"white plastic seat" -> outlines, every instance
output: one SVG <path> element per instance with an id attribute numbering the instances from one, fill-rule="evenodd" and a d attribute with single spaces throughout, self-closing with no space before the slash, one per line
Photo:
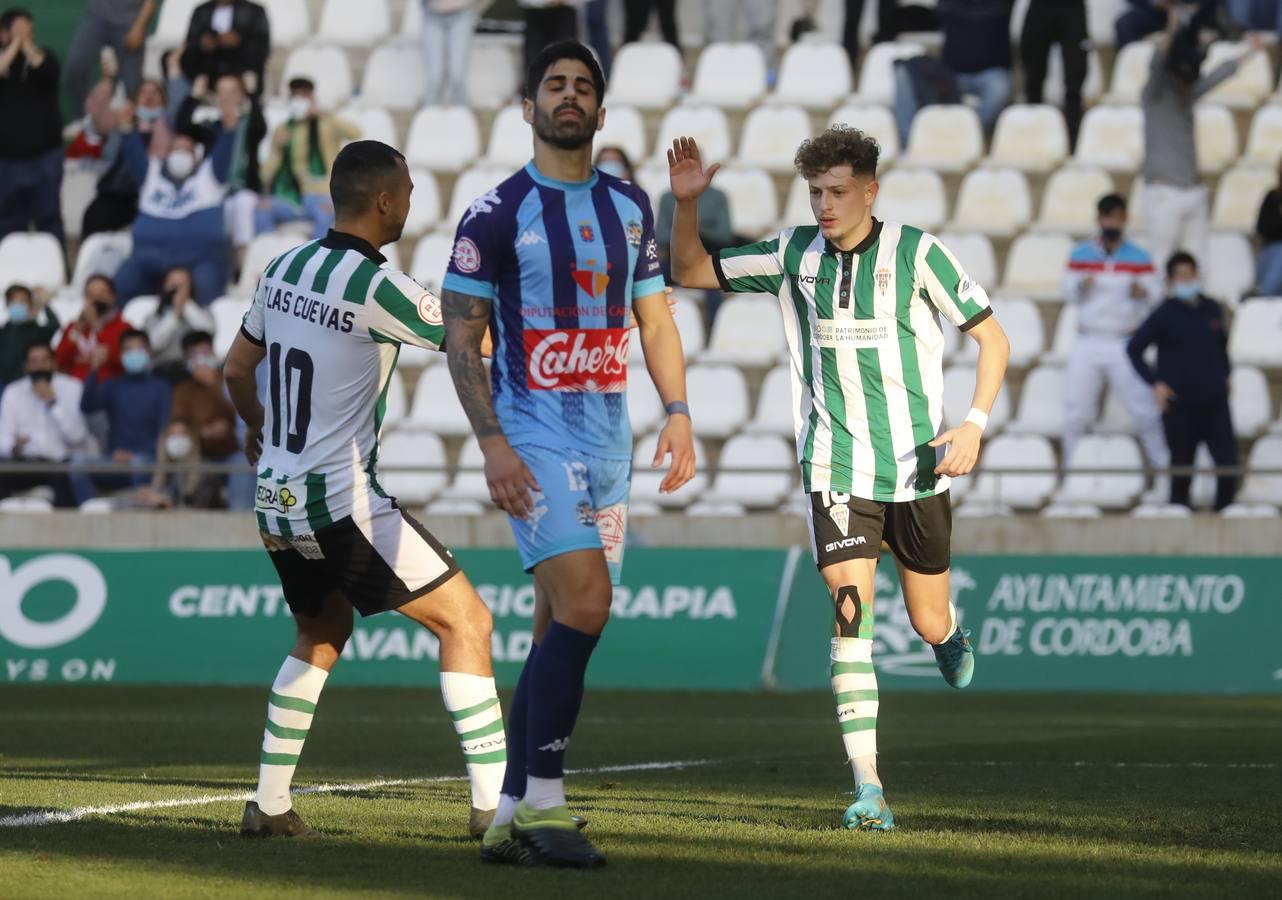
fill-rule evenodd
<path id="1" fill-rule="evenodd" d="M 421 3 L 405 3 L 398 33 L 403 37 L 417 39 L 421 38 L 423 23 L 423 11 Z"/>
<path id="2" fill-rule="evenodd" d="M 462 436 L 471 434 L 471 426 L 457 396 L 448 368 L 444 366 L 429 366 L 421 375 L 415 389 L 410 411 L 403 427 L 409 430 L 422 430 L 449 436 Z"/>
<path id="3" fill-rule="evenodd" d="M 512 175 L 510 168 L 477 167 L 469 169 L 462 173 L 455 183 L 445 224 L 453 228 L 474 204 L 478 204 L 483 197 Z"/>
<path id="4" fill-rule="evenodd" d="M 424 85 L 426 77 L 422 46 L 416 42 L 395 41 L 378 46 L 370 56 L 366 64 L 362 85 L 362 102 L 399 110 L 417 109 L 423 98 Z"/>
<path id="5" fill-rule="evenodd" d="M 1042 362 L 1061 366 L 1066 363 L 1077 335 L 1076 307 L 1066 303 L 1060 305 L 1050 348 Z"/>
<path id="6" fill-rule="evenodd" d="M 1276 168 L 1237 166 L 1224 173 L 1219 180 L 1212 208 L 1211 223 L 1214 228 L 1241 232 L 1248 235 L 1254 231 L 1261 203 L 1266 193 L 1277 184 Z"/>
<path id="7" fill-rule="evenodd" d="M 442 491 L 448 481 L 445 471 L 446 457 L 444 445 L 437 435 L 425 432 L 396 431 L 384 437 L 380 442 L 378 458 L 378 479 L 384 489 L 401 503 L 423 504 Z M 440 471 L 388 471 L 393 467 L 419 467 Z"/>
<path id="8" fill-rule="evenodd" d="M 695 434 L 702 437 L 725 438 L 738 430 L 749 418 L 749 400 L 746 382 L 739 368 L 726 365 L 700 365 L 691 366 L 687 372 L 687 387 L 690 405 L 693 412 L 693 429 Z"/>
<path id="9" fill-rule="evenodd" d="M 685 358 L 689 360 L 702 353 L 706 346 L 706 335 L 702 308 L 689 295 L 684 295 L 678 289 L 676 306 L 673 316 L 682 340 L 682 345 Z M 641 341 L 638 339 L 633 342 L 639 346 Z"/>
<path id="10" fill-rule="evenodd" d="M 943 371 L 943 403 L 945 427 L 954 428 L 962 424 L 971 406 L 975 383 L 975 370 L 973 365 L 952 365 Z M 991 411 L 985 434 L 990 437 L 1000 432 L 1010 419 L 1010 403 L 1009 392 L 1003 390 L 998 396 Z"/>
<path id="11" fill-rule="evenodd" d="M 1068 503 L 1056 501 L 1044 508 L 1039 515 L 1044 518 L 1069 519 L 1097 519 L 1102 517 L 1102 511 L 1098 506 L 1084 503 Z"/>
<path id="12" fill-rule="evenodd" d="M 1242 439 L 1251 439 L 1261 434 L 1272 420 L 1272 405 L 1267 378 L 1261 370 L 1252 366 L 1238 366 L 1231 371 L 1230 405 L 1235 434 Z"/>
<path id="13" fill-rule="evenodd" d="M 132 253 L 132 236 L 129 230 L 114 232 L 101 232 L 93 234 L 83 241 L 77 254 L 74 270 L 69 290 L 78 295 L 82 292 L 85 281 L 94 274 L 103 274 L 113 278 L 120 266 Z"/>
<path id="14" fill-rule="evenodd" d="M 61 187 L 60 203 L 64 230 L 67 237 L 77 238 L 81 236 L 84 213 L 96 196 L 100 173 L 87 168 L 68 165 L 64 171 Z"/>
<path id="15" fill-rule="evenodd" d="M 629 360 L 626 400 L 630 425 L 634 434 L 642 434 L 661 426 L 665 415 L 662 401 L 644 365 L 643 360 L 638 360 L 636 364 Z M 639 344 L 639 340 L 634 337 L 633 344 Z"/>
<path id="16" fill-rule="evenodd" d="M 143 328 L 149 316 L 158 308 L 159 298 L 153 295 L 141 295 L 129 300 L 121 311 L 121 316 L 132 328 L 139 329 Z"/>
<path id="17" fill-rule="evenodd" d="M 646 110 L 663 110 L 672 106 L 680 91 L 683 63 L 679 51 L 667 43 L 657 42 L 636 42 L 621 47 L 614 58 L 610 82 L 605 104 L 608 109 L 615 105 L 631 106 Z"/>
<path id="18" fill-rule="evenodd" d="M 454 476 L 445 495 L 448 499 L 464 502 L 479 503 L 484 510 L 488 511 L 494 508 L 484 473 L 484 456 L 474 435 L 468 435 L 461 448 Z"/>
<path id="19" fill-rule="evenodd" d="M 796 469 L 796 460 L 790 443 L 781 437 L 773 435 L 737 435 L 729 440 L 722 449 L 719 459 L 718 471 L 709 490 L 702 499 L 707 502 L 736 502 L 750 508 L 775 507 L 791 489 Z"/>
<path id="20" fill-rule="evenodd" d="M 363 48 L 372 46 L 391 32 L 391 24 L 387 0 L 363 0 L 359 3 L 353 3 L 349 0 L 325 0 L 317 31 L 320 39 L 342 46 Z"/>
<path id="21" fill-rule="evenodd" d="M 1264 504 L 1253 504 L 1236 502 L 1221 510 L 1219 514 L 1222 518 L 1245 519 L 1275 519 L 1282 516 L 1282 512 L 1275 506 Z"/>
<path id="22" fill-rule="evenodd" d="M 880 189 L 874 205 L 877 216 L 885 220 L 904 222 L 926 229 L 936 229 L 947 217 L 944 183 L 940 175 L 932 170 L 918 169 L 896 169 L 886 174 L 880 181 Z"/>
<path id="23" fill-rule="evenodd" d="M 411 276 L 429 290 L 439 291 L 453 252 L 454 241 L 451 235 L 439 232 L 426 235 L 420 239 L 415 249 L 410 269 Z"/>
<path id="24" fill-rule="evenodd" d="M 666 155 L 676 138 L 684 136 L 695 138 L 704 164 L 723 161 L 731 156 L 731 138 L 725 113 L 715 106 L 675 106 L 665 114 L 659 129 L 653 159 L 656 165 L 662 164 L 665 171 L 667 167 Z"/>
<path id="25" fill-rule="evenodd" d="M 1192 512 L 1189 508 L 1182 505 L 1164 503 L 1162 504 L 1143 504 L 1132 509 L 1130 513 L 1132 518 L 1149 519 L 1171 519 L 1191 517 Z"/>
<path id="26" fill-rule="evenodd" d="M 1017 295 L 1028 296 L 1036 300 L 1059 300 L 1061 278 L 1072 250 L 1073 242 L 1069 236 L 1058 233 L 1027 232 L 1016 238 L 1008 252 L 1005 278 L 1002 292 Z"/>
<path id="27" fill-rule="evenodd" d="M 160 47 L 173 48 L 184 43 L 189 27 L 192 13 L 202 0 L 168 0 L 160 5 L 155 31 L 151 37 Z"/>
<path id="28" fill-rule="evenodd" d="M 228 296 L 217 299 L 209 306 L 209 310 L 214 319 L 214 352 L 219 359 L 225 358 L 242 326 L 244 316 L 251 304 L 253 298 L 247 297 Z"/>
<path id="29" fill-rule="evenodd" d="M 252 296 L 256 290 L 259 279 L 267 265 L 275 258 L 304 243 L 297 233 L 279 232 L 267 232 L 253 238 L 248 246 L 237 289 L 238 293 L 245 296 Z"/>
<path id="30" fill-rule="evenodd" d="M 1247 472 L 1236 498 L 1237 502 L 1243 504 L 1269 504 L 1275 506 L 1282 506 L 1282 435 L 1269 435 L 1259 439 L 1253 444 L 1247 459 Z M 1264 474 L 1265 469 L 1279 470 L 1279 474 Z"/>
<path id="31" fill-rule="evenodd" d="M 43 287 L 52 293 L 61 289 L 66 283 L 66 268 L 62 247 L 53 235 L 44 233 L 12 232 L 0 240 L 0 280 L 4 287 L 16 282 L 32 287 Z"/>
<path id="32" fill-rule="evenodd" d="M 851 104 L 839 108 L 829 117 L 829 125 L 844 124 L 857 128 L 875 139 L 880 146 L 879 165 L 883 168 L 898 159 L 900 150 L 898 130 L 892 112 L 884 106 L 864 104 Z M 872 52 L 882 45 L 875 45 Z"/>
<path id="33" fill-rule="evenodd" d="M 862 103 L 868 103 L 891 107 L 894 101 L 895 89 L 894 65 L 895 61 L 921 55 L 926 51 L 923 45 L 915 43 L 886 42 L 872 45 L 864 55 L 855 97 Z"/>
<path id="34" fill-rule="evenodd" d="M 410 174 L 414 189 L 411 196 L 410 210 L 404 228 L 404 237 L 414 237 L 422 234 L 439 223 L 441 214 L 441 200 L 436 177 L 428 170 L 412 168 Z"/>
<path id="35" fill-rule="evenodd" d="M 756 43 L 715 43 L 705 47 L 700 54 L 692 83 L 690 98 L 691 103 L 708 104 L 730 109 L 742 109 L 752 105 L 763 96 L 766 90 L 766 63 L 761 49 Z"/>
<path id="36" fill-rule="evenodd" d="M 516 169 L 526 164 L 531 159 L 533 152 L 531 127 L 524 121 L 522 107 L 517 104 L 501 109 L 493 121 L 484 164 L 489 166 Z"/>
<path id="37" fill-rule="evenodd" d="M 1243 162 L 1251 165 L 1268 166 L 1275 166 L 1282 151 L 1282 105 L 1274 103 L 1260 107 L 1254 115 L 1248 133 Z"/>
<path id="38" fill-rule="evenodd" d="M 992 165 L 1009 167 L 1032 172 L 1046 172 L 1056 168 L 1066 160 L 1069 152 L 1068 134 L 1063 114 L 1059 108 L 1047 104 L 1010 106 L 999 115 L 992 140 L 992 149 L 988 161 Z"/>
<path id="39" fill-rule="evenodd" d="M 323 109 L 336 109 L 348 102 L 353 92 L 353 78 L 347 54 L 339 47 L 329 45 L 307 44 L 292 50 L 287 59 L 281 83 L 286 84 L 295 77 L 307 77 L 315 83 L 317 104 Z"/>
<path id="40" fill-rule="evenodd" d="M 745 430 L 752 433 L 773 434 L 791 438 L 795 432 L 790 362 L 773 367 L 767 374 L 760 389 L 755 416 Z"/>
<path id="41" fill-rule="evenodd" d="M 1230 331 L 1228 351 L 1231 359 L 1235 365 L 1253 365 L 1268 369 L 1282 369 L 1282 302 L 1271 300 L 1251 300 L 1242 304 L 1235 313 Z"/>
<path id="42" fill-rule="evenodd" d="M 714 321 L 708 349 L 702 357 L 702 361 L 712 363 L 726 363 L 744 366 L 759 367 L 771 364 L 785 352 L 786 347 L 778 299 L 763 295 L 736 298 L 724 305 Z"/>
<path id="43" fill-rule="evenodd" d="M 339 111 L 338 115 L 357 127 L 363 140 L 376 140 L 392 146 L 398 146 L 400 142 L 395 121 L 387 108 L 375 106 L 348 105 Z"/>
<path id="44" fill-rule="evenodd" d="M 1138 104 L 1142 91 L 1148 80 L 1151 62 L 1155 47 L 1153 43 L 1145 41 L 1137 41 L 1129 44 L 1119 50 L 1113 66 L 1109 92 L 1103 102 L 1116 105 L 1129 104 Z"/>
<path id="45" fill-rule="evenodd" d="M 1030 371 L 1023 383 L 1020 394 L 1016 417 L 1008 426 L 1007 433 L 1034 435 L 1056 438 L 1061 436 L 1063 428 L 1064 401 L 1062 379 L 1062 369 L 1056 366 L 1042 365 Z"/>
<path id="46" fill-rule="evenodd" d="M 1095 230 L 1097 226 L 1096 200 L 1114 191 L 1114 179 L 1103 169 L 1094 167 L 1068 166 L 1057 170 L 1050 175 L 1044 190 L 1040 214 L 1036 224 L 1037 229 L 1060 231 L 1076 235 L 1084 235 Z"/>
<path id="47" fill-rule="evenodd" d="M 476 163 L 481 154 L 481 137 L 474 113 L 467 107 L 436 107 L 424 107 L 415 116 L 411 124 L 408 139 L 407 161 L 413 166 L 417 166 L 433 171 L 457 172 Z"/>
<path id="48" fill-rule="evenodd" d="M 977 114 L 972 108 L 963 104 L 950 105 L 931 105 L 921 108 L 913 118 L 903 164 L 924 167 L 945 172 L 965 172 L 982 156 L 984 147 L 983 131 Z"/>
<path id="49" fill-rule="evenodd" d="M 996 260 L 992 242 L 990 238 L 981 233 L 945 231 L 937 235 L 939 241 L 956 256 L 963 269 L 974 282 L 987 289 L 996 287 L 998 278 Z"/>
<path id="50" fill-rule="evenodd" d="M 1054 448 L 1046 437 L 1034 435 L 1015 435 L 1006 433 L 986 441 L 981 453 L 978 476 L 973 482 L 968 493 L 968 502 L 1008 505 L 1019 510 L 1040 509 L 1055 492 L 1058 480 L 1054 470 L 1058 467 Z M 1007 474 L 1009 470 L 1046 470 Z"/>
<path id="51" fill-rule="evenodd" d="M 708 486 L 706 452 L 698 436 L 693 437 L 697 464 L 696 474 L 687 484 L 674 493 L 661 494 L 659 490 L 670 463 L 670 457 L 664 460 L 660 469 L 650 467 L 657 448 L 658 432 L 653 432 L 638 439 L 635 445 L 631 491 L 631 501 L 655 505 L 665 508 L 684 508 L 701 495 Z"/>
<path id="52" fill-rule="evenodd" d="M 313 32 L 310 13 L 307 0 L 257 0 L 266 9 L 270 25 L 270 38 L 273 49 L 292 48 L 307 40 Z"/>
<path id="53" fill-rule="evenodd" d="M 1273 90 L 1273 78 L 1269 56 L 1261 52 L 1252 52 L 1243 59 L 1234 75 L 1220 84 L 1202 98 L 1204 102 L 1221 104 L 1239 109 L 1253 109 L 1263 102 Z M 1225 41 L 1216 41 L 1209 46 L 1201 71 L 1206 75 L 1226 61 L 1242 58 L 1248 49 L 1245 44 Z"/>
<path id="54" fill-rule="evenodd" d="M 1046 349 L 1046 338 L 1041 311 L 1035 303 L 1025 298 L 1009 297 L 996 297 L 992 299 L 993 312 L 1008 336 L 1011 346 L 1009 363 L 1012 368 L 1025 368 L 1039 362 Z M 953 361 L 972 367 L 978 358 L 978 342 L 963 336 L 959 350 L 953 357 Z M 999 396 L 999 401 L 1009 393 L 1004 391 Z"/>
<path id="55" fill-rule="evenodd" d="M 1127 0 L 1087 0 L 1087 9 L 1088 31 L 1092 43 L 1098 46 L 1113 46 L 1115 42 L 1115 23 L 1120 14 L 1124 11 L 1127 5 Z"/>
<path id="56" fill-rule="evenodd" d="M 1090 504 L 1106 509 L 1122 509 L 1132 505 L 1144 489 L 1143 462 L 1139 447 L 1133 437 L 1091 434 L 1082 437 L 1075 447 L 1067 467 L 1068 471 L 1056 500 L 1069 504 Z M 1121 474 L 1103 473 L 1097 470 L 1127 470 Z"/>
<path id="57" fill-rule="evenodd" d="M 637 108 L 624 106 L 613 106 L 608 109 L 604 126 L 601 131 L 597 133 L 594 144 L 597 152 L 606 147 L 613 146 L 621 148 L 631 160 L 638 161 L 644 159 L 647 149 L 645 126 L 641 113 Z M 532 147 L 530 134 L 526 125 L 527 131 L 523 145 L 526 149 L 528 159 Z"/>
<path id="58" fill-rule="evenodd" d="M 793 45 L 784 53 L 780 66 L 775 92 L 770 99 L 774 102 L 799 105 L 811 109 L 832 109 L 852 90 L 853 79 L 848 54 L 839 43 L 800 42 Z"/>
<path id="59" fill-rule="evenodd" d="M 1032 219 L 1032 202 L 1026 178 L 1017 168 L 1001 169 L 977 169 L 968 173 L 962 182 L 951 227 L 997 236 L 1009 236 L 1025 228 Z"/>
<path id="60" fill-rule="evenodd" d="M 1210 235 L 1207 257 L 1202 266 L 1206 294 L 1233 307 L 1251 289 L 1255 281 L 1255 259 L 1250 242 L 1244 234 L 1231 232 L 1214 232 Z"/>
<path id="61" fill-rule="evenodd" d="M 774 229 L 779 217 L 779 213 L 773 179 L 763 168 L 729 168 L 717 173 L 716 184 L 727 196 L 732 227 L 735 234 L 756 237 Z"/>
<path id="62" fill-rule="evenodd" d="M 1074 159 L 1079 165 L 1097 166 L 1113 171 L 1134 172 L 1142 162 L 1144 146 L 1143 117 L 1139 108 L 1127 106 L 1097 106 L 1088 110 L 1083 117 Z"/>
<path id="63" fill-rule="evenodd" d="M 756 167 L 778 173 L 792 173 L 794 169 L 794 160 L 797 148 L 801 141 L 811 136 L 810 117 L 801 106 L 760 106 L 750 112 L 744 124 L 739 146 L 739 154 L 736 160 L 739 165 Z"/>
<path id="64" fill-rule="evenodd" d="M 506 36 L 489 37 L 481 35 L 475 35 L 468 55 L 466 84 L 468 105 L 473 109 L 499 109 L 510 101 L 513 91 L 513 85 L 525 81 L 518 50 Z"/>
<path id="65" fill-rule="evenodd" d="M 1218 174 L 1237 160 L 1241 152 L 1237 129 L 1232 112 L 1224 105 L 1200 104 L 1195 107 L 1195 142 L 1199 171 L 1204 174 Z"/>

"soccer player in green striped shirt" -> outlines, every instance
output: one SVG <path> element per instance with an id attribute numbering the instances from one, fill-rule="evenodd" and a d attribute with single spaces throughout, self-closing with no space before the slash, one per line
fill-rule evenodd
<path id="1" fill-rule="evenodd" d="M 441 691 L 462 745 L 472 789 L 471 833 L 479 838 L 494 815 L 506 762 L 506 739 L 491 665 L 489 612 L 449 552 L 381 488 L 375 471 L 389 384 L 402 343 L 441 350 L 444 332 L 439 300 L 403 273 L 388 269 L 378 248 L 399 239 L 409 210 L 412 184 L 403 156 L 375 140 L 345 146 L 333 165 L 330 185 L 337 223 L 324 239 L 303 244 L 268 264 L 224 367 L 234 405 L 247 424 L 246 453 L 257 472 L 256 507 L 258 525 L 297 626 L 297 640 L 278 673 L 270 695 L 257 794 L 246 806 L 241 832 L 245 836 L 296 836 L 310 832 L 291 805 L 290 784 L 324 684 L 353 629 L 353 608 L 364 616 L 393 610 L 426 627 L 440 639 Z M 260 400 L 255 370 L 267 359 L 266 409 Z"/>
<path id="2" fill-rule="evenodd" d="M 970 473 L 978 457 L 982 433 L 1004 377 L 1010 347 L 982 288 L 965 275 L 954 256 L 933 236 L 906 224 L 878 221 L 871 213 L 877 193 L 878 143 L 854 128 L 836 126 L 800 146 L 794 162 L 807 183 L 816 224 L 786 228 L 771 239 L 709 255 L 699 239 L 697 202 L 719 166 L 704 168 L 694 140 L 679 138 L 669 152 L 671 187 L 677 201 L 671 241 L 672 278 L 683 287 L 777 294 L 789 349 L 796 440 L 814 554 L 833 601 L 834 623 L 830 660 L 840 728 L 856 782 L 856 797 L 842 819 L 847 828 L 889 830 L 895 823 L 876 770 L 877 685 L 872 662 L 874 577 L 883 539 L 894 555 L 909 616 L 918 634 L 934 648 L 941 672 L 952 687 L 966 687 L 973 674 L 973 652 L 949 594 L 951 523 L 949 478 Z M 979 354 L 972 408 L 962 423 L 943 431 L 941 315 L 978 342 Z M 731 303 L 720 315 L 735 314 Z"/>

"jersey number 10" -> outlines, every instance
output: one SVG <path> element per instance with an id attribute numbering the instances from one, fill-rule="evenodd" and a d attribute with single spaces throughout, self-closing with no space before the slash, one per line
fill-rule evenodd
<path id="1" fill-rule="evenodd" d="M 282 368 L 282 347 L 280 343 L 271 343 L 269 350 L 270 382 L 269 398 L 272 413 L 271 444 L 275 447 L 281 447 L 282 422 L 285 422 L 285 449 L 292 454 L 301 454 L 306 445 L 311 416 L 311 398 L 314 370 L 313 360 L 307 352 L 292 347 L 284 355 L 284 363 Z M 286 413 L 282 417 L 282 405 Z"/>

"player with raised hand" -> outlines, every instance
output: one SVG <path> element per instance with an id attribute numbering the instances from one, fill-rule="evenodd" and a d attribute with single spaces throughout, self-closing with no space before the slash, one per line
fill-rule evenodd
<path id="1" fill-rule="evenodd" d="M 872 661 L 874 576 L 884 538 L 894 555 L 910 620 L 918 634 L 933 647 L 942 674 L 952 687 L 965 688 L 974 674 L 973 652 L 950 598 L 950 477 L 968 474 L 976 463 L 986 421 L 1004 378 L 1010 348 L 983 289 L 964 273 L 954 256 L 933 236 L 911 226 L 877 220 L 871 214 L 877 191 L 878 143 L 854 128 L 836 126 L 799 146 L 795 167 L 807 182 L 816 225 L 789 227 L 771 239 L 709 255 L 699 239 L 697 202 L 719 167 L 704 167 L 694 140 L 679 138 L 669 152 L 671 189 L 676 200 L 671 246 L 673 279 L 683 287 L 777 294 L 790 353 L 797 449 L 815 558 L 835 609 L 830 668 L 844 745 L 854 773 L 857 796 L 842 818 L 847 828 L 889 830 L 895 824 L 876 769 L 876 726 L 879 698 Z M 939 314 L 977 341 L 979 352 L 972 407 L 964 422 L 942 431 L 942 365 L 944 341 Z"/>
<path id="2" fill-rule="evenodd" d="M 635 312 L 649 373 L 669 414 L 653 465 L 673 457 L 661 489 L 674 491 L 694 476 L 695 460 L 680 337 L 665 299 L 649 199 L 638 187 L 592 168 L 592 141 L 604 122 L 604 76 L 590 49 L 572 41 L 551 45 L 536 57 L 527 75 L 524 117 L 533 129 L 533 162 L 473 203 L 460 223 L 442 296 L 450 371 L 485 457 L 485 473 L 493 501 L 509 514 L 524 567 L 535 576 L 534 643 L 517 685 L 509 715 L 510 753 L 498 811 L 481 847 L 486 861 L 596 867 L 605 859 L 579 831 L 564 798 L 563 762 L 582 700 L 585 670 L 607 620 L 623 557 L 633 447 L 625 400 L 630 310 Z M 482 366 L 481 341 L 491 327 L 496 348 L 490 373 Z"/>

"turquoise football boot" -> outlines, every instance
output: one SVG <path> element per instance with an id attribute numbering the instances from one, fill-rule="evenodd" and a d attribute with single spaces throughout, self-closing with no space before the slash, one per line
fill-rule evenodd
<path id="1" fill-rule="evenodd" d="M 949 685 L 958 689 L 966 688 L 972 680 L 975 665 L 973 648 L 969 640 L 969 632 L 957 627 L 950 638 L 942 644 L 932 646 L 941 673 Z"/>
<path id="2" fill-rule="evenodd" d="M 865 783 L 858 788 L 855 801 L 843 814 L 843 826 L 850 830 L 866 830 L 889 831 L 894 829 L 894 816 L 886 801 L 881 787 Z"/>

